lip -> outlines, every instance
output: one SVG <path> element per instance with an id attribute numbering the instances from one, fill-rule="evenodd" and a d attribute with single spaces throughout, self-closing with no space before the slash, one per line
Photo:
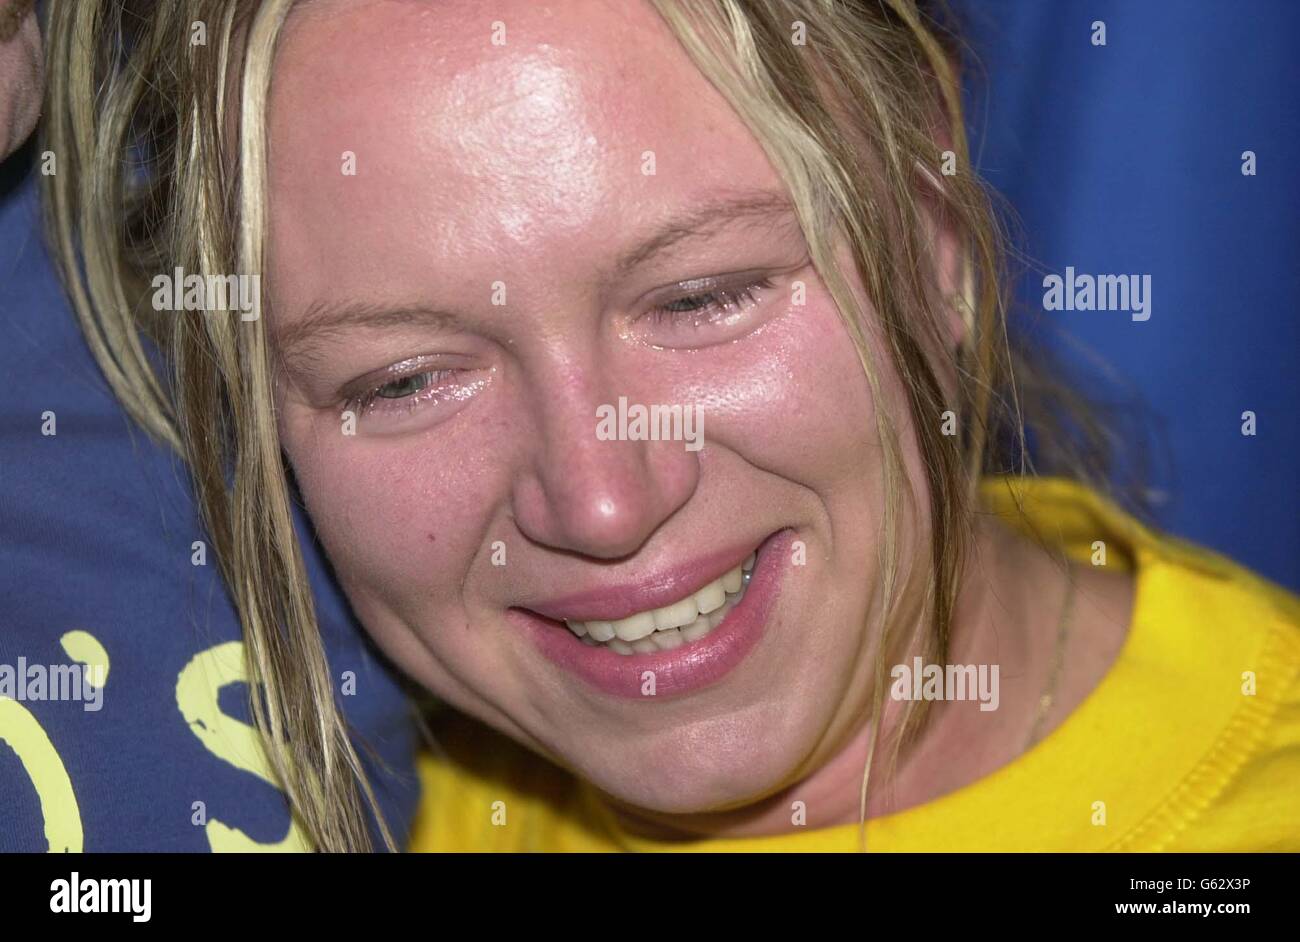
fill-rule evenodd
<path id="1" fill-rule="evenodd" d="M 649 581 L 634 585 L 604 587 L 533 602 L 522 603 L 520 607 L 557 621 L 615 621 L 645 611 L 670 605 L 699 590 L 739 566 L 754 550 L 754 543 L 749 542 L 731 546 L 659 572 Z"/>
<path id="2" fill-rule="evenodd" d="M 790 558 L 787 549 L 794 536 L 793 530 L 780 530 L 761 543 L 745 595 L 716 628 L 701 639 L 667 651 L 645 654 L 621 655 L 607 648 L 584 644 L 557 620 L 536 610 L 510 609 L 506 616 L 520 628 L 547 659 L 602 692 L 625 699 L 660 700 L 686 695 L 718 682 L 740 664 L 762 638 L 786 568 L 782 561 Z M 672 580 L 681 577 L 686 589 L 677 589 L 677 583 L 647 587 L 632 608 L 625 604 L 626 596 L 603 590 L 557 599 L 565 605 L 550 608 L 576 620 L 604 620 L 603 612 L 620 611 L 626 615 L 673 602 L 740 564 L 732 550 L 710 557 L 718 573 L 702 579 L 699 563 L 671 573 Z M 647 671 L 654 675 L 654 697 L 643 694 Z M 645 598 L 657 600 L 647 605 L 638 600 Z M 573 612 L 596 612 L 584 616 Z"/>

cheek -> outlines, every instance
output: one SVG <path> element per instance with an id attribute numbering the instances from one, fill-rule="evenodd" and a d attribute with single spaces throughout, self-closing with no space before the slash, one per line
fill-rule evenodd
<path id="1" fill-rule="evenodd" d="M 282 442 L 293 466 L 306 507 L 333 567 L 355 604 L 377 599 L 383 606 L 400 610 L 446 603 L 454 597 L 477 558 L 491 553 L 491 510 L 500 504 L 509 484 L 499 445 L 507 431 L 488 422 L 462 423 L 453 432 L 387 439 L 343 436 L 333 419 L 302 418 L 282 426 Z"/>
<path id="2" fill-rule="evenodd" d="M 875 431 L 874 406 L 867 378 L 829 292 L 814 278 L 809 280 L 807 301 L 766 326 L 759 335 L 745 339 L 694 373 L 681 394 L 683 401 L 699 401 L 704 405 L 706 443 L 734 452 L 755 468 L 811 490 L 826 500 L 830 490 L 848 485 L 861 495 L 864 482 L 874 479 L 870 469 L 880 461 Z"/>

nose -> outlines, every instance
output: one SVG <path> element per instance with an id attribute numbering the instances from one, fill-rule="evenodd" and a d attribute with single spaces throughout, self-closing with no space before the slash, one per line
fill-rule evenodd
<path id="1" fill-rule="evenodd" d="M 598 435 L 598 408 L 618 409 L 620 395 L 633 405 L 673 407 L 669 401 L 633 397 L 625 384 L 610 383 L 602 374 L 566 383 L 561 393 L 539 397 L 532 409 L 537 421 L 537 435 L 528 461 L 514 483 L 512 497 L 516 524 L 528 538 L 546 545 L 600 559 L 617 559 L 635 553 L 661 525 L 686 504 L 699 484 L 699 450 L 688 450 L 684 441 L 607 439 L 606 432 L 620 424 L 607 421 Z M 617 384 L 623 391 L 609 393 Z M 692 407 L 680 403 L 683 412 Z"/>

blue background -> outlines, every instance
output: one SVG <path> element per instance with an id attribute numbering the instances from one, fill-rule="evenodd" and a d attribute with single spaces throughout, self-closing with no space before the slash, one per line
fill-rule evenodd
<path id="1" fill-rule="evenodd" d="M 1103 381 L 1066 338 L 1055 342 L 1064 355 L 1095 377 L 1087 388 L 1110 400 L 1148 407 L 1144 423 L 1153 437 L 1155 519 L 1174 533 L 1204 543 L 1293 588 L 1300 588 L 1300 382 L 1300 325 L 1295 301 L 1300 297 L 1300 3 L 1289 0 L 1123 0 L 968 0 L 953 4 L 985 74 L 968 73 L 972 152 L 981 173 L 1019 215 L 1020 247 L 1032 264 L 1017 283 L 1018 299 L 1042 320 L 1052 319 L 1114 369 L 1120 383 Z M 1151 319 L 1136 323 L 1124 312 L 1042 311 L 1043 272 L 1063 273 L 1068 264 L 1078 272 L 1152 275 Z M 1241 412 L 1257 415 L 1257 436 L 1241 435 Z M 1255 151 L 1257 176 L 1242 176 L 1241 153 Z M 1106 46 L 1091 45 L 1093 21 L 1106 24 Z"/>

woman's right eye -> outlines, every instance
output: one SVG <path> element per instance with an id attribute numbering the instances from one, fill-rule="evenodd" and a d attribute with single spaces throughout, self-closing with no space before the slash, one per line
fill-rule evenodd
<path id="1" fill-rule="evenodd" d="M 358 416 L 409 415 L 426 406 L 448 399 L 462 399 L 476 387 L 467 387 L 460 382 L 461 375 L 470 371 L 459 369 L 423 369 L 375 382 L 361 390 L 345 396 L 342 408 Z M 392 369 L 400 368 L 408 364 L 401 364 Z"/>
<path id="2" fill-rule="evenodd" d="M 433 374 L 429 372 L 422 372 L 404 377 L 385 384 L 376 388 L 374 392 L 377 398 L 398 399 L 409 397 L 427 387 L 432 380 Z"/>

